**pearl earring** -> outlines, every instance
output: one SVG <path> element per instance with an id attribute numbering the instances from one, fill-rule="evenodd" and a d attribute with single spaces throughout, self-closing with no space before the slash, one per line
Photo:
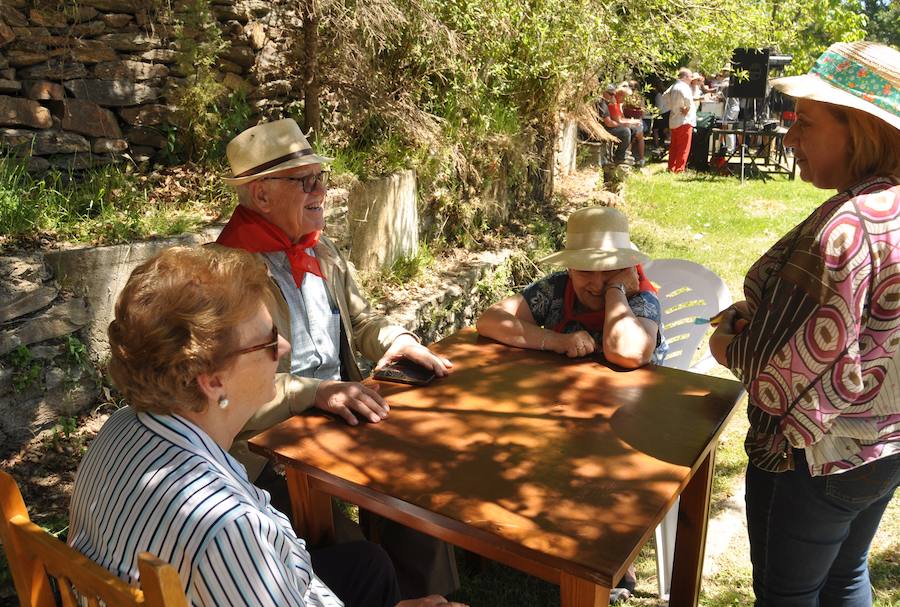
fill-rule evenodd
<path id="1" fill-rule="evenodd" d="M 218 400 L 218 404 L 219 408 L 224 410 L 228 407 L 230 403 L 229 399 L 223 395 L 221 396 L 220 396 Z"/>

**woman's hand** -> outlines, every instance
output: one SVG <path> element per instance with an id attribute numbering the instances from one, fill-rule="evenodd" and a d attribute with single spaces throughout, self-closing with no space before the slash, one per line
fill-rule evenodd
<path id="1" fill-rule="evenodd" d="M 456 602 L 450 602 L 440 595 L 431 595 L 424 598 L 405 600 L 397 604 L 396 607 L 469 607 L 465 604 Z"/>
<path id="2" fill-rule="evenodd" d="M 589 355 L 597 349 L 597 345 L 594 339 L 587 331 L 582 330 L 574 333 L 549 333 L 545 344 L 545 348 L 560 354 L 564 354 L 572 359 Z"/>
<path id="3" fill-rule="evenodd" d="M 744 300 L 733 303 L 730 307 L 736 312 L 734 331 L 736 333 L 740 333 L 752 317 L 748 302 Z M 747 321 L 739 327 L 737 325 L 739 320 Z"/>
<path id="4" fill-rule="evenodd" d="M 639 291 L 639 284 L 638 275 L 635 267 L 630 267 L 624 268 L 610 276 L 606 283 L 607 286 L 615 284 L 622 284 L 625 288 L 626 296 L 631 296 Z"/>
<path id="5" fill-rule="evenodd" d="M 751 315 L 749 307 L 746 301 L 740 301 L 727 308 L 720 313 L 721 320 L 710 338 L 709 347 L 714 358 L 723 366 L 727 366 L 727 348 L 736 335 L 743 331 L 749 321 Z"/>

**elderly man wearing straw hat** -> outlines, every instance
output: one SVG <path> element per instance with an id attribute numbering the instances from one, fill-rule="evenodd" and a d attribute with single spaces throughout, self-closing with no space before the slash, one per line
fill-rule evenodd
<path id="1" fill-rule="evenodd" d="M 323 232 L 327 174 L 321 165 L 332 160 L 316 154 L 292 118 L 253 126 L 236 136 L 225 150 L 234 176 L 223 179 L 237 190 L 239 204 L 217 241 L 218 245 L 246 250 L 257 255 L 266 263 L 276 304 L 272 316 L 278 331 L 292 343 L 291 356 L 282 358 L 277 379 L 277 395 L 248 422 L 231 451 L 247 467 L 249 479 L 273 493 L 273 501 L 287 498 L 284 482 L 264 459 L 249 452 L 245 439 L 293 415 L 314 406 L 344 418 L 351 426 L 359 423 L 357 417 L 376 424 L 389 416 L 389 406 L 374 388 L 361 384 L 362 374 L 355 361 L 356 352 L 377 362 L 376 368 L 404 357 L 443 377 L 453 364 L 424 347 L 411 332 L 374 313 L 358 288 L 351 266 Z M 459 587 L 452 546 L 368 513 L 361 513 L 361 522 L 370 534 L 375 533 L 394 561 L 404 598 L 433 594 L 447 594 Z"/>
<path id="2" fill-rule="evenodd" d="M 873 602 L 866 558 L 873 538 L 900 479 L 900 281 L 900 51 L 883 45 L 857 42 L 832 44 L 806 75 L 776 79 L 772 86 L 797 100 L 797 119 L 783 142 L 793 149 L 802 179 L 821 189 L 837 191 L 755 262 L 744 280 L 746 299 L 727 309 L 709 344 L 715 357 L 734 372 L 747 388 L 749 428 L 745 444 L 749 460 L 746 479 L 747 517 L 756 605 L 867 606 Z"/>

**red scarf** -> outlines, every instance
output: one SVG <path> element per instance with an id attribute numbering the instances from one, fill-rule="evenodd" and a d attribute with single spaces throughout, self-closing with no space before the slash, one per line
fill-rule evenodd
<path id="1" fill-rule="evenodd" d="M 609 104 L 610 116 L 614 121 L 620 122 L 624 117 L 621 105 L 618 101 L 614 101 Z"/>
<path id="2" fill-rule="evenodd" d="M 561 321 L 552 329 L 557 332 L 564 332 L 566 327 L 572 322 L 579 322 L 587 331 L 599 332 L 603 329 L 605 317 L 605 309 L 601 307 L 600 311 L 579 312 L 575 310 L 577 298 L 571 280 L 567 280 L 566 288 L 564 296 L 563 316 Z M 638 275 L 639 291 L 657 293 L 658 291 L 646 277 L 640 264 L 635 266 Z"/>
<path id="3" fill-rule="evenodd" d="M 286 253 L 296 285 L 300 289 L 306 271 L 323 278 L 319 262 L 314 256 L 307 253 L 306 249 L 315 247 L 322 232 L 316 231 L 306 234 L 296 243 L 292 243 L 285 232 L 255 212 L 239 205 L 218 238 L 216 242 L 227 247 L 241 249 L 253 253 L 282 251 Z"/>

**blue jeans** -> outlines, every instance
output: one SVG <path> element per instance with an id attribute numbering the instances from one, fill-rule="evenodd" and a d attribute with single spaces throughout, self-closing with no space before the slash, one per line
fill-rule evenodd
<path id="1" fill-rule="evenodd" d="M 632 132 L 627 126 L 620 126 L 616 127 L 605 127 L 608 132 L 620 140 L 616 146 L 613 162 L 619 164 L 625 161 L 626 154 L 632 139 Z"/>
<path id="2" fill-rule="evenodd" d="M 869 607 L 872 601 L 867 562 L 869 548 L 884 512 L 900 480 L 900 453 L 843 473 L 816 477 L 810 477 L 803 450 L 794 449 L 795 471 L 780 473 L 765 472 L 750 463 L 746 477 L 746 498 L 748 529 L 753 567 L 753 583 L 757 606 L 826 607 Z"/>

